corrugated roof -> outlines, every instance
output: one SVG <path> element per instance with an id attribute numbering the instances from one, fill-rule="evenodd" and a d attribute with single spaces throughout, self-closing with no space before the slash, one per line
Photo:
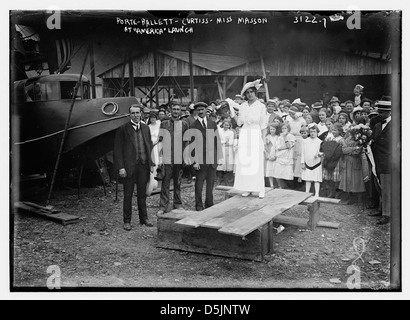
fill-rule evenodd
<path id="1" fill-rule="evenodd" d="M 217 73 L 246 64 L 247 60 L 239 57 L 231 56 L 219 55 L 200 53 L 196 53 L 192 52 L 192 63 L 197 66 L 207 69 L 213 72 Z M 172 51 L 158 50 L 162 53 L 183 61 L 189 63 L 189 52 L 183 51 Z"/>

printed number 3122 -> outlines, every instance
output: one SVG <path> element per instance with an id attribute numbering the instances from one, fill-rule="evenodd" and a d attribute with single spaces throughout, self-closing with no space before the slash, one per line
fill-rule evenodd
<path id="1" fill-rule="evenodd" d="M 312 17 L 308 16 L 295 16 L 294 24 L 299 23 L 309 23 L 316 24 L 319 22 L 323 22 L 324 29 L 325 27 L 326 29 L 326 19 L 324 18 L 320 19 L 322 20 L 317 20 L 315 16 Z"/>

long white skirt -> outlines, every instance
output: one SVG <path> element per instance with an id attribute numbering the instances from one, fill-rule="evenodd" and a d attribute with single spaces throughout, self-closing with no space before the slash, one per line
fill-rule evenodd
<path id="1" fill-rule="evenodd" d="M 235 175 L 234 188 L 242 191 L 255 192 L 262 192 L 265 190 L 264 175 L 264 146 L 261 134 L 261 128 L 257 125 L 244 125 L 241 130 L 238 142 L 238 148 L 236 162 Z"/>

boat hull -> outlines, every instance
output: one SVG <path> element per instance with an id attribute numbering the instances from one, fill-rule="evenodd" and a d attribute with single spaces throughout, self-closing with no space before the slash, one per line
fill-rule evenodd
<path id="1" fill-rule="evenodd" d="M 54 169 L 56 163 L 69 113 L 71 101 L 50 101 L 38 103 L 23 104 L 15 107 L 12 117 L 11 161 L 13 172 L 20 174 L 26 174 L 50 172 Z M 120 98 L 108 98 L 81 100 L 75 102 L 72 112 L 60 158 L 60 165 L 66 168 L 78 166 L 87 161 L 96 159 L 113 149 L 115 130 L 128 121 L 129 106 L 139 101 L 134 97 L 122 97 Z"/>

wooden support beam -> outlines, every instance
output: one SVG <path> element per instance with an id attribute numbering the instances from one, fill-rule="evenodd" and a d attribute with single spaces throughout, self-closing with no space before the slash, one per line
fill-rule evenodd
<path id="1" fill-rule="evenodd" d="M 227 85 L 226 90 L 229 90 L 232 86 L 237 80 L 239 77 L 236 77 Z"/>
<path id="2" fill-rule="evenodd" d="M 305 218 L 292 217 L 288 216 L 280 215 L 275 217 L 272 221 L 275 223 L 279 224 L 290 225 L 299 227 L 304 228 L 308 228 L 308 222 L 309 220 Z M 330 228 L 334 229 L 338 229 L 340 225 L 339 223 L 335 223 L 326 221 L 318 221 L 316 227 Z"/>
<path id="3" fill-rule="evenodd" d="M 130 96 L 135 96 L 135 91 L 134 78 L 133 59 L 131 47 L 130 49 L 128 58 L 129 66 L 129 70 L 130 88 Z"/>
<path id="4" fill-rule="evenodd" d="M 269 92 L 268 85 L 266 81 L 267 76 L 266 75 L 265 67 L 264 62 L 263 56 L 262 53 L 260 57 L 261 59 L 261 65 L 263 74 L 263 78 L 265 79 L 264 83 L 265 89 L 266 101 L 269 100 Z"/>
<path id="5" fill-rule="evenodd" d="M 80 221 L 78 216 L 67 214 L 54 209 L 50 210 L 48 207 L 50 206 L 43 207 L 30 202 L 17 202 L 14 204 L 14 208 L 19 211 L 26 213 L 30 213 L 55 221 L 62 223 L 64 225 L 75 223 Z"/>
<path id="6" fill-rule="evenodd" d="M 96 88 L 95 73 L 94 56 L 93 45 L 91 41 L 90 43 L 90 60 L 91 78 L 91 91 L 92 95 L 91 98 L 96 99 Z"/>

